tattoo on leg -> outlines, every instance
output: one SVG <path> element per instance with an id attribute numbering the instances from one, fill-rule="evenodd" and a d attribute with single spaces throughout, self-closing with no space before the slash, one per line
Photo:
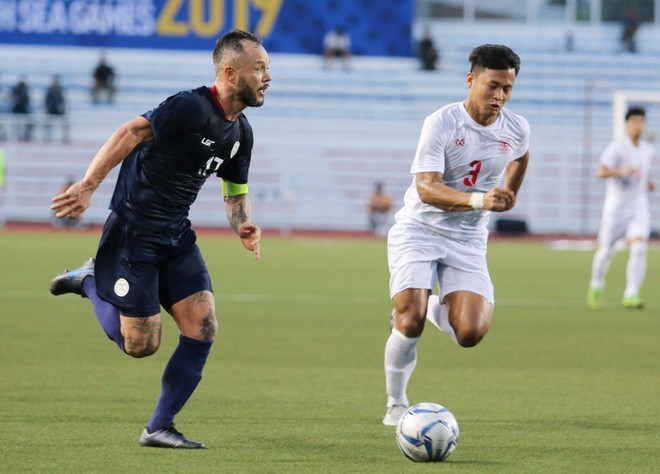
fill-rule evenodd
<path id="1" fill-rule="evenodd" d="M 214 312 L 211 308 L 208 315 L 202 321 L 202 326 L 201 331 L 202 339 L 205 341 L 214 340 L 217 329 L 217 324 Z"/>
<path id="2" fill-rule="evenodd" d="M 194 305 L 198 303 L 202 303 L 207 301 L 206 291 L 203 290 L 196 293 L 186 298 L 187 302 L 192 303 L 190 304 Z"/>
<path id="3" fill-rule="evenodd" d="M 196 306 L 199 304 L 204 304 L 202 311 L 205 311 L 208 305 L 208 310 L 205 316 L 202 316 L 201 322 L 200 335 L 202 340 L 207 341 L 214 339 L 217 331 L 217 321 L 215 316 L 215 312 L 213 308 L 212 295 L 210 292 L 204 290 L 189 296 L 186 301 L 192 306 L 192 314 L 196 314 Z"/>
<path id="4" fill-rule="evenodd" d="M 125 337 L 124 344 L 126 352 L 135 357 L 143 357 L 155 353 L 158 348 L 160 342 L 161 324 L 161 319 L 158 317 L 142 318 L 132 318 L 128 333 Z"/>

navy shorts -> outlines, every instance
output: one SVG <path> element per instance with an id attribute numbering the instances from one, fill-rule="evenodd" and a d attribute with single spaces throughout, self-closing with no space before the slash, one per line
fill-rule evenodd
<path id="1" fill-rule="evenodd" d="M 171 233 L 141 228 L 131 224 L 113 211 L 104 226 L 96 258 L 95 273 L 97 292 L 100 298 L 116 306 L 124 316 L 147 317 L 161 312 L 161 305 L 169 312 L 173 304 L 191 295 L 203 290 L 213 291 L 209 274 L 196 242 L 195 232 L 189 227 L 177 232 Z"/>

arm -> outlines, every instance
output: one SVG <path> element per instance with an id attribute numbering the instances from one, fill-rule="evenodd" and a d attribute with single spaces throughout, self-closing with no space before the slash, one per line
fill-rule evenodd
<path id="1" fill-rule="evenodd" d="M 518 193 L 524 179 L 529 159 L 529 152 L 526 152 L 523 156 L 509 163 L 505 171 L 505 188 L 509 190 L 513 193 L 513 198 L 507 210 L 514 207 Z"/>
<path id="2" fill-rule="evenodd" d="M 64 192 L 56 196 L 52 200 L 51 210 L 55 211 L 58 218 L 65 217 L 72 219 L 79 217 L 89 206 L 92 195 L 111 170 L 125 159 L 132 150 L 139 144 L 154 139 L 149 121 L 142 117 L 137 117 L 118 128 L 104 144 L 93 159 L 83 179 L 72 185 Z"/>
<path id="3" fill-rule="evenodd" d="M 260 257 L 260 245 L 261 229 L 257 226 L 251 223 L 251 204 L 247 193 L 233 196 L 225 196 L 226 212 L 229 223 L 241 240 L 245 248 L 253 252 L 257 261 Z"/>
<path id="4" fill-rule="evenodd" d="M 610 168 L 604 165 L 599 165 L 596 175 L 598 178 L 603 179 L 613 177 L 625 177 L 630 176 L 636 173 L 637 169 L 632 167 L 619 169 L 614 168 Z"/>
<path id="5" fill-rule="evenodd" d="M 443 174 L 438 172 L 425 172 L 416 174 L 416 187 L 421 200 L 426 204 L 432 205 L 446 211 L 468 211 L 476 209 L 470 202 L 471 196 L 477 193 L 465 193 L 449 187 L 442 182 Z M 513 190 L 502 188 L 493 188 L 483 195 L 483 209 L 498 212 L 504 211 L 510 209 L 515 201 L 515 196 Z"/>

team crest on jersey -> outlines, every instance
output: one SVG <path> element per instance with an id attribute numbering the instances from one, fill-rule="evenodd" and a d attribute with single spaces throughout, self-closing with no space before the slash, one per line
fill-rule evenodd
<path id="1" fill-rule="evenodd" d="M 238 151 L 240 147 L 240 142 L 238 141 L 236 141 L 233 146 L 229 157 L 230 159 L 234 157 Z"/>
<path id="2" fill-rule="evenodd" d="M 505 141 L 501 141 L 500 144 L 500 150 L 504 153 L 506 153 L 507 152 L 509 148 L 509 144 Z"/>

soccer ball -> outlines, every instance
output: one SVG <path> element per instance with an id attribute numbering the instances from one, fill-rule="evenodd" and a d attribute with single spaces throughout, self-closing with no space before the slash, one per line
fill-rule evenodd
<path id="1" fill-rule="evenodd" d="M 459 440 L 459 428 L 456 419 L 448 409 L 436 403 L 424 402 L 412 406 L 403 414 L 396 428 L 396 437 L 399 448 L 407 458 L 415 462 L 437 462 L 446 460 L 455 449 Z"/>

